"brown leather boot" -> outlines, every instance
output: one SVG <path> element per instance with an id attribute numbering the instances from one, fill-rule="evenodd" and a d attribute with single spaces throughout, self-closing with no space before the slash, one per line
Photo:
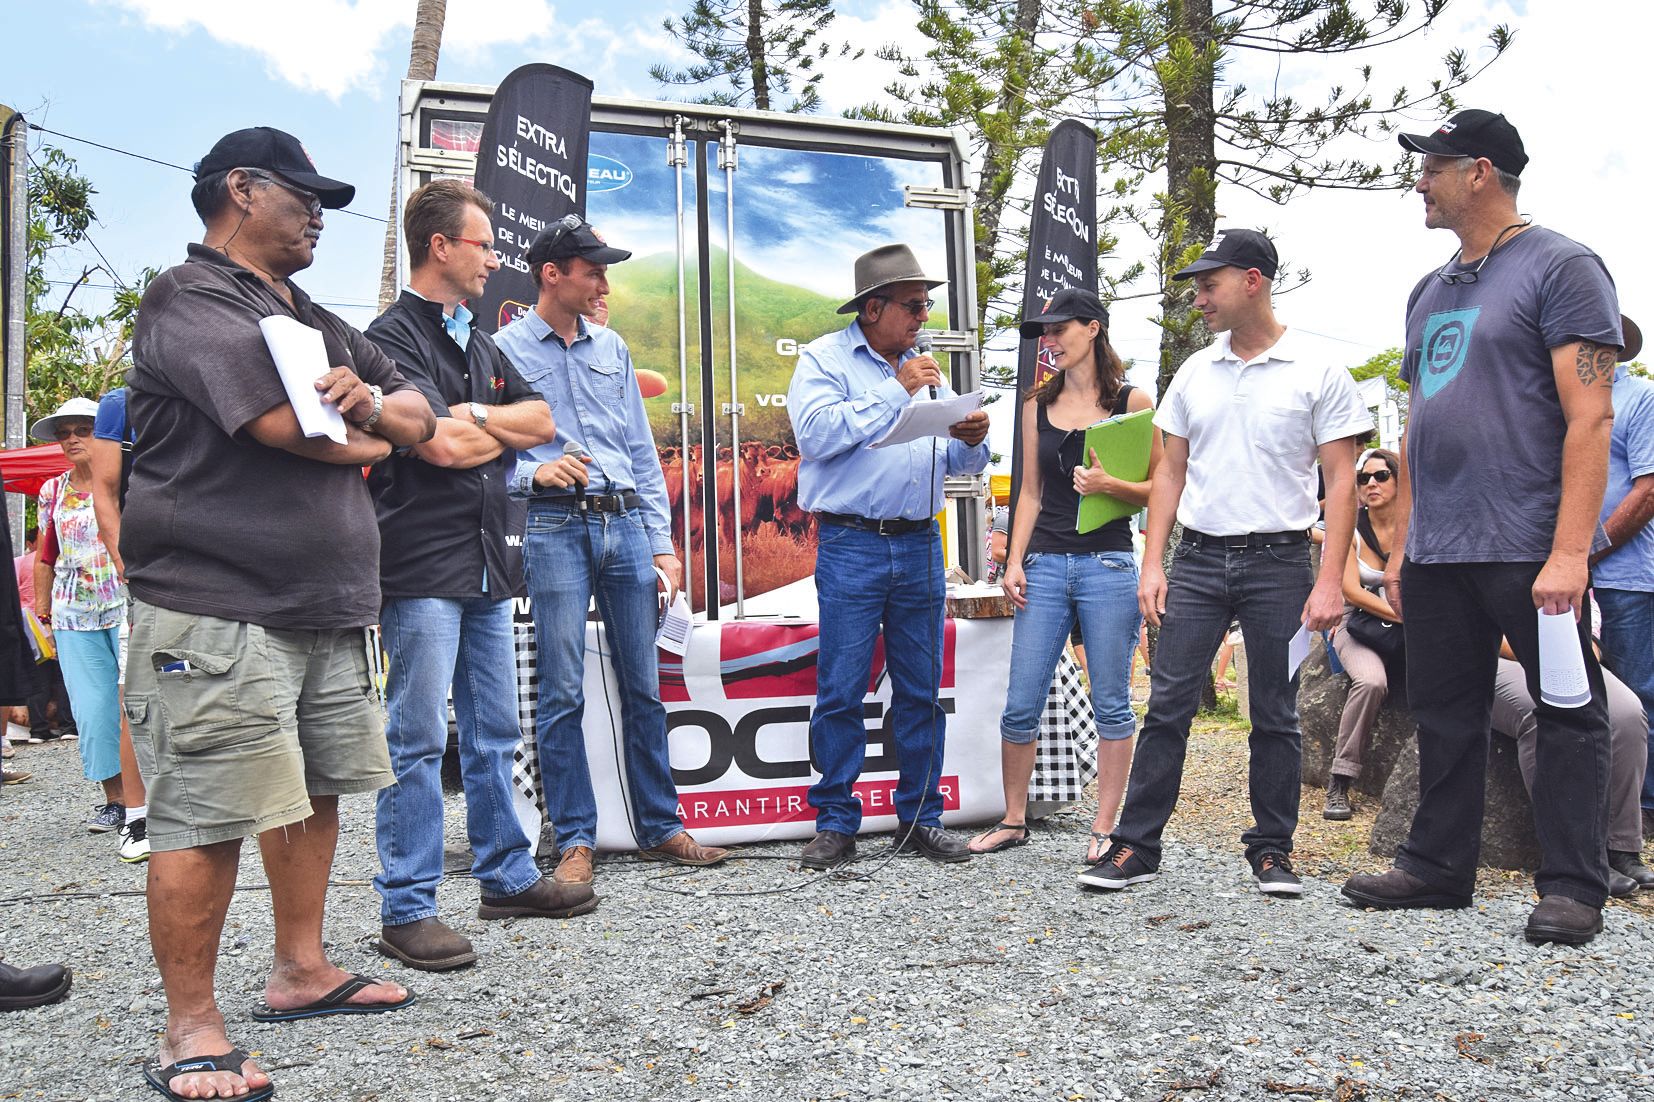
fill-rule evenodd
<path id="1" fill-rule="evenodd" d="M 680 865 L 701 867 L 714 865 L 726 859 L 730 851 L 724 848 L 700 846 L 687 831 L 681 831 L 658 846 L 643 851 L 643 855 L 657 860 Z"/>
<path id="2" fill-rule="evenodd" d="M 571 885 L 591 885 L 594 879 L 593 852 L 588 846 L 574 846 L 562 852 L 558 865 L 554 873 L 554 879 L 558 884 Z"/>
<path id="3" fill-rule="evenodd" d="M 525 890 L 510 896 L 493 896 L 483 893 L 478 912 L 479 918 L 488 920 L 512 918 L 565 918 L 586 913 L 596 908 L 598 900 L 590 886 L 559 883 L 550 878 L 542 878 Z"/>
<path id="4" fill-rule="evenodd" d="M 446 971 L 468 966 L 477 960 L 472 943 L 435 917 L 431 917 L 406 924 L 383 926 L 378 945 L 381 954 L 400 960 L 411 968 L 427 971 Z"/>

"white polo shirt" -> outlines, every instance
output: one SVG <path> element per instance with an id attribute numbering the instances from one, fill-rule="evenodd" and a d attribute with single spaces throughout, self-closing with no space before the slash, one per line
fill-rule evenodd
<path id="1" fill-rule="evenodd" d="M 1211 536 L 1306 530 L 1318 519 L 1316 463 L 1318 445 L 1370 432 L 1375 425 L 1347 368 L 1289 329 L 1271 348 L 1245 364 L 1231 350 L 1229 332 L 1220 333 L 1214 343 L 1190 356 L 1177 372 L 1153 418 L 1156 427 L 1189 441 L 1188 475 L 1176 514 L 1180 524 Z"/>

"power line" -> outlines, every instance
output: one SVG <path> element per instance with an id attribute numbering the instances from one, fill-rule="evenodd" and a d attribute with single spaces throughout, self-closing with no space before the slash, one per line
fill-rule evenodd
<path id="1" fill-rule="evenodd" d="M 144 161 L 194 175 L 194 169 L 139 153 L 50 129 L 30 121 L 28 125 L 30 129 Z M 345 208 L 337 208 L 342 213 L 385 224 L 387 219 Z"/>
<path id="2" fill-rule="evenodd" d="M 316 304 L 330 307 L 360 309 L 378 309 L 376 302 L 365 300 L 350 301 L 328 300 L 312 296 L 311 301 Z M 93 290 L 114 291 L 125 289 L 109 284 L 94 283 L 87 281 L 55 279 L 49 279 L 45 281 L 48 285 L 67 286 L 78 286 Z"/>

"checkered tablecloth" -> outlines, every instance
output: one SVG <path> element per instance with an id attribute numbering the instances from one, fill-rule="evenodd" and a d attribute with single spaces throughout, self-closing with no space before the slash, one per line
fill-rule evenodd
<path id="1" fill-rule="evenodd" d="M 1029 790 L 1029 801 L 1060 803 L 1080 802 L 1085 786 L 1097 775 L 1097 747 L 1098 737 L 1093 708 L 1079 666 L 1065 650 L 1060 657 L 1056 674 L 1049 689 L 1037 744 L 1034 771 Z"/>

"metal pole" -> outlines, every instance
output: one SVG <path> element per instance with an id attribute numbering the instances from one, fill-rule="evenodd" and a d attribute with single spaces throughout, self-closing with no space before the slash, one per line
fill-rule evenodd
<path id="1" fill-rule="evenodd" d="M 693 552 L 691 541 L 692 480 L 690 470 L 690 419 L 695 408 L 689 400 L 685 278 L 686 247 L 683 221 L 685 210 L 683 186 L 683 173 L 688 161 L 683 116 L 677 115 L 672 118 L 673 128 L 668 147 L 668 163 L 674 170 L 676 185 L 676 235 L 678 334 L 680 396 L 672 411 L 679 415 L 682 458 L 682 478 L 683 538 L 685 585 L 692 595 L 693 590 L 691 573 Z"/>
<path id="2" fill-rule="evenodd" d="M 6 115 L 3 133 L 4 160 L 7 173 L 4 213 L 5 241 L 4 294 L 5 298 L 4 367 L 4 441 L 7 449 L 25 445 L 26 336 L 27 204 L 27 127 L 23 115 L 0 108 Z M 23 498 L 18 495 L 8 503 L 13 547 L 21 549 L 24 517 Z"/>
<path id="3" fill-rule="evenodd" d="M 737 369 L 735 271 L 734 245 L 735 213 L 733 182 L 737 166 L 736 125 L 732 120 L 724 120 L 721 125 L 724 133 L 720 146 L 720 166 L 725 176 L 726 200 L 726 244 L 727 278 L 726 296 L 728 301 L 730 401 L 724 405 L 724 411 L 729 415 L 731 428 L 733 502 L 733 545 L 735 561 L 736 619 L 744 618 L 744 570 L 741 522 L 741 477 L 742 469 L 740 419 L 744 412 L 744 404 L 740 401 Z"/>

